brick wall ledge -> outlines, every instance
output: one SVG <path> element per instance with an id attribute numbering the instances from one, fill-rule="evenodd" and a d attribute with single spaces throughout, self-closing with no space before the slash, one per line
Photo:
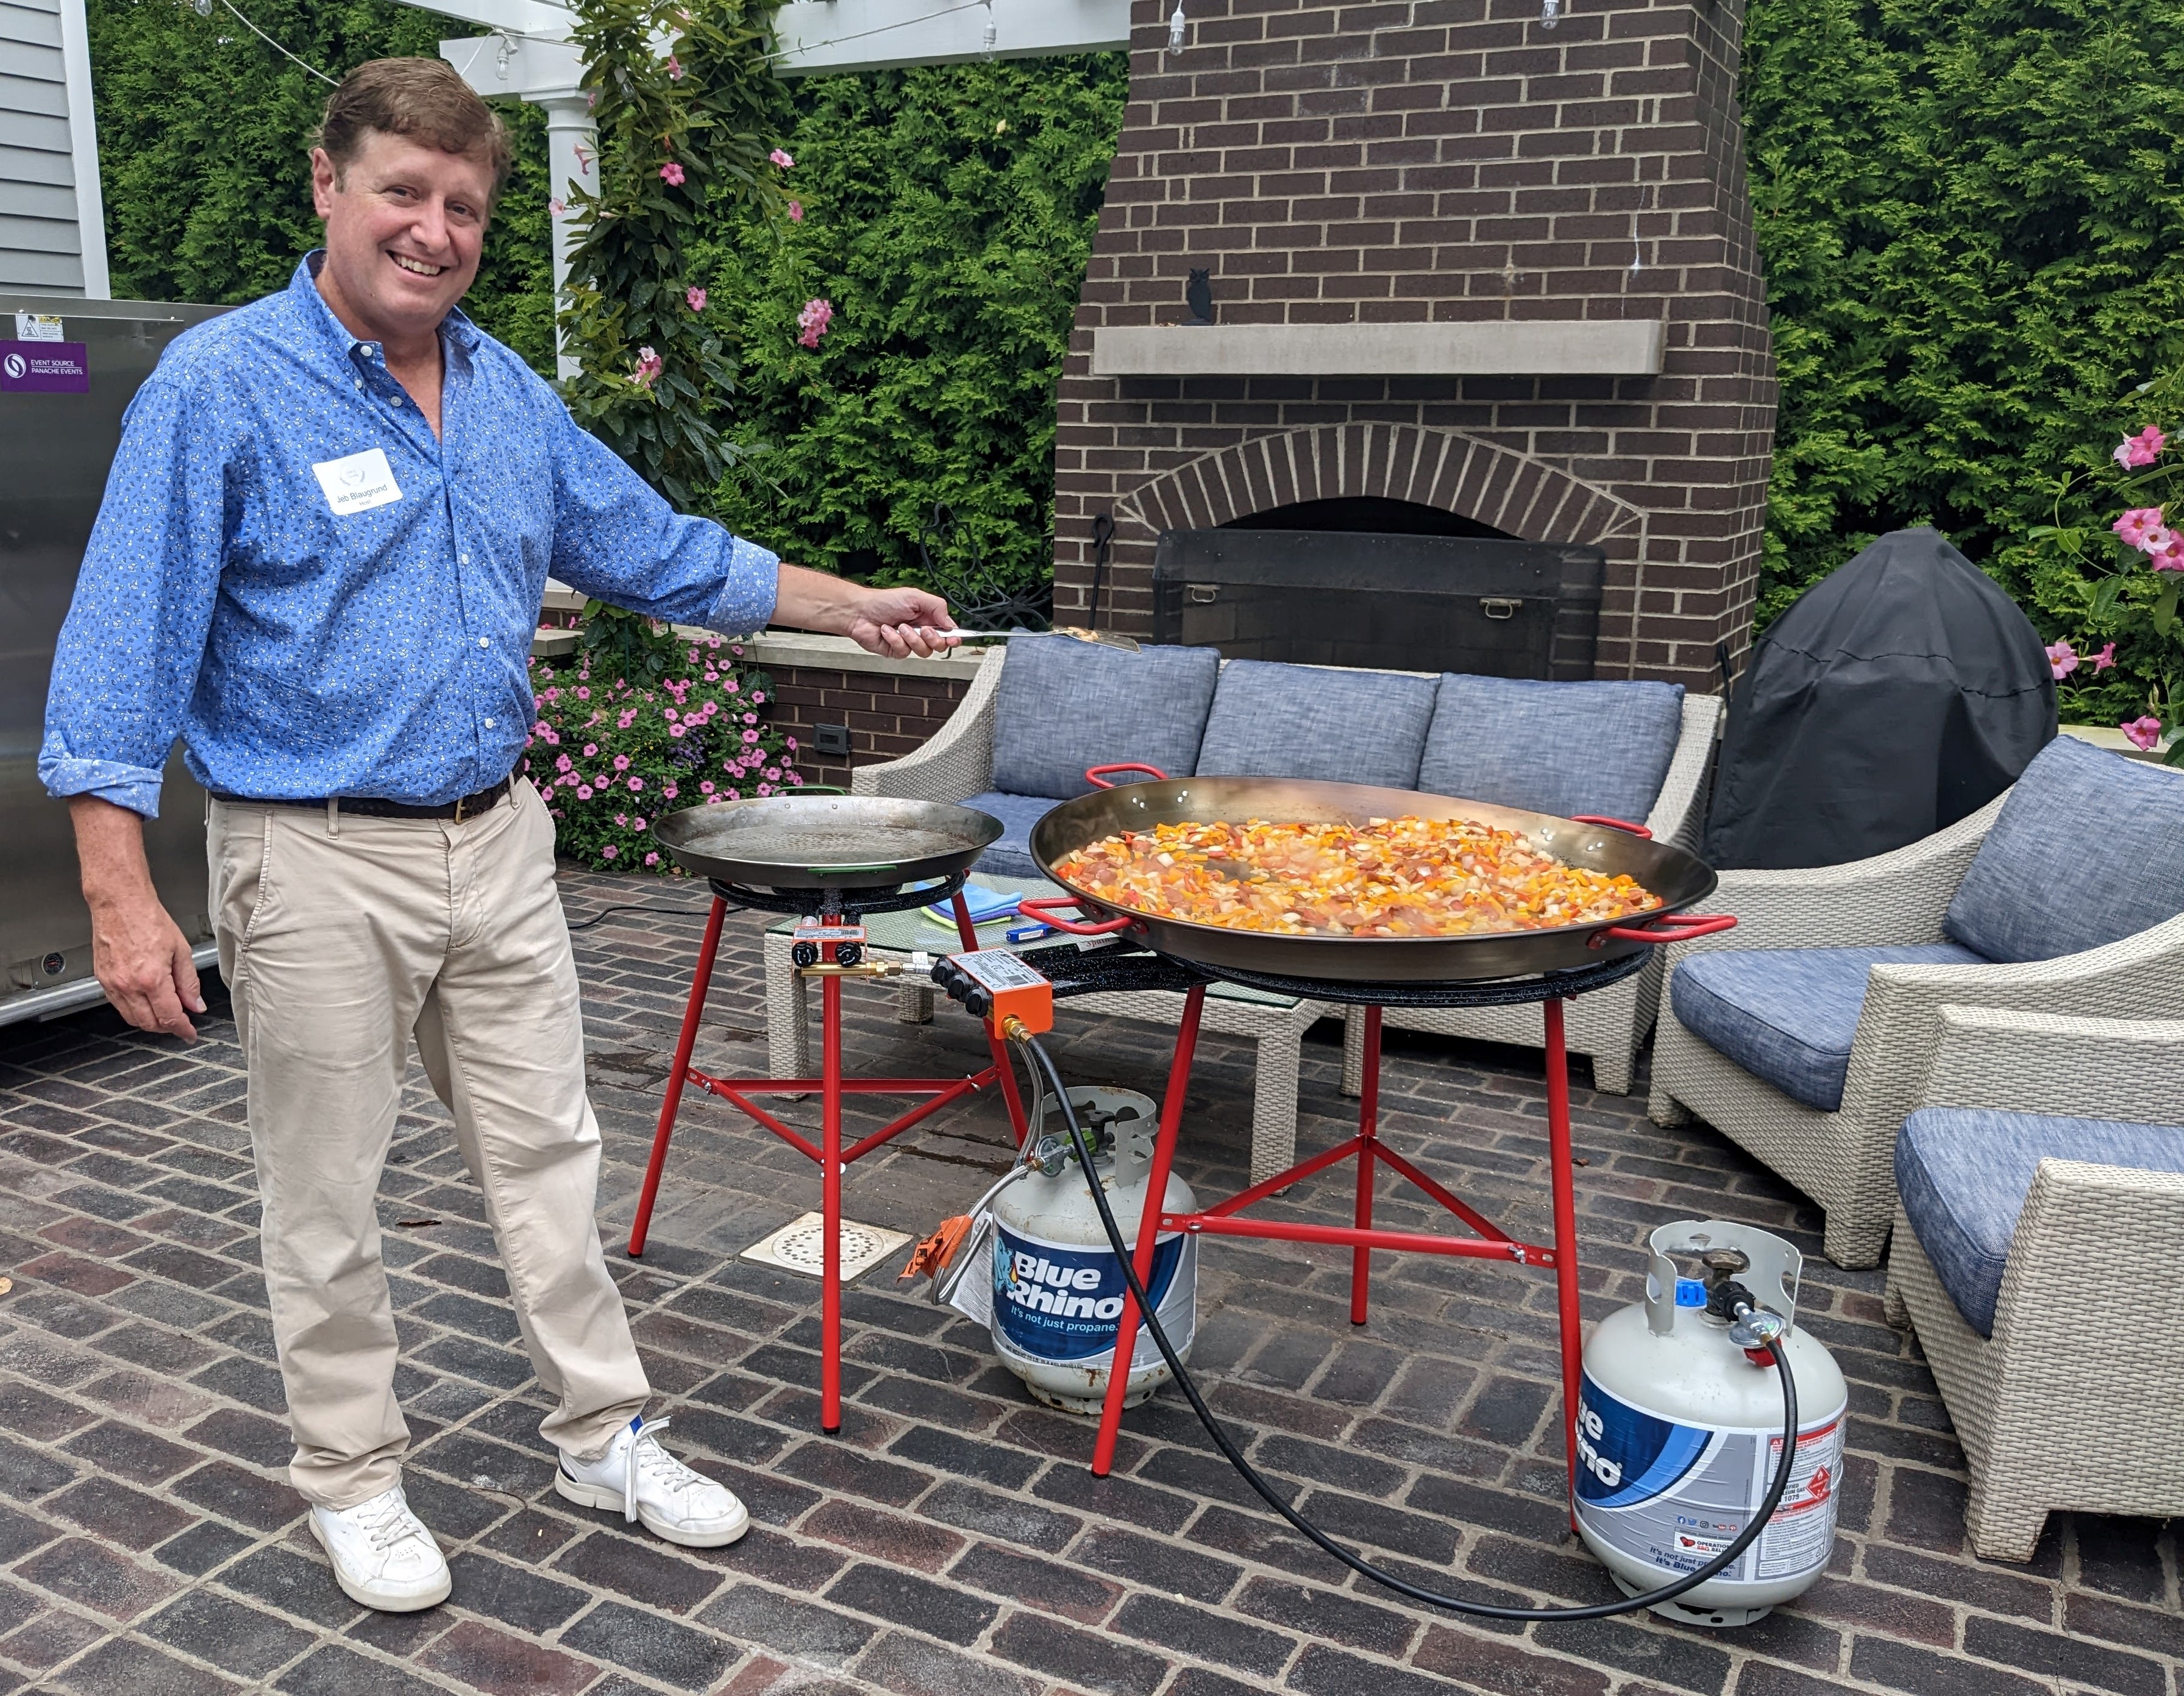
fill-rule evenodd
<path id="1" fill-rule="evenodd" d="M 1098 376 L 1240 376 L 1658 375 L 1663 370 L 1664 325 L 1658 320 L 1600 321 L 1108 326 L 1095 330 L 1091 370 Z"/>
<path id="2" fill-rule="evenodd" d="M 976 676 L 986 649 L 965 647 L 940 656 L 899 659 L 868 653 L 847 637 L 784 630 L 769 630 L 743 642 L 746 659 L 763 668 L 800 667 L 854 674 L 892 676 L 968 682 Z"/>

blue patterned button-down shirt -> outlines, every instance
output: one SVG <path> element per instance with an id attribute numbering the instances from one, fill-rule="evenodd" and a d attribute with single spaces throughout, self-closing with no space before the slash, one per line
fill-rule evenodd
<path id="1" fill-rule="evenodd" d="M 526 664 L 546 577 L 655 617 L 733 633 L 761 628 L 775 604 L 777 557 L 704 520 L 679 515 L 603 444 L 577 425 L 551 389 L 511 352 L 455 312 L 443 324 L 443 436 L 436 437 L 371 344 L 352 336 L 316 292 L 315 253 L 286 289 L 178 336 L 133 399 L 54 661 L 39 772 L 51 794 L 90 793 L 156 816 L 162 769 L 178 734 L 192 773 L 210 790 L 260 798 L 362 796 L 441 804 L 492 785 L 511 770 L 536 715 Z"/>

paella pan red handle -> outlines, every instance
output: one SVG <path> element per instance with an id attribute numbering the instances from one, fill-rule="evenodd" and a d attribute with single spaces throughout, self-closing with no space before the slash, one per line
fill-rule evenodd
<path id="1" fill-rule="evenodd" d="M 1114 788 L 1115 785 L 1105 780 L 1107 774 L 1132 771 L 1147 774 L 1153 781 L 1168 781 L 1168 774 L 1156 766 L 1136 762 L 1124 762 L 1095 765 L 1087 769 L 1084 775 L 1088 781 L 1101 790 Z"/>
<path id="2" fill-rule="evenodd" d="M 1676 943 L 1724 931 L 1735 926 L 1738 920 L 1732 915 L 1682 913 L 1665 915 L 1651 922 L 1635 926 L 1612 926 L 1594 934 L 1588 945 L 1597 948 L 1608 938 L 1659 945 Z"/>
<path id="3" fill-rule="evenodd" d="M 1079 906 L 1074 897 L 1062 896 L 1045 898 L 1025 898 L 1018 903 L 1018 911 L 1067 934 L 1078 936 L 1098 936 L 1113 934 L 1128 928 L 1133 920 L 1126 915 L 1095 923 L 1086 923 L 1061 918 L 1056 909 Z"/>
<path id="4" fill-rule="evenodd" d="M 1652 840 L 1652 831 L 1644 825 L 1607 815 L 1573 815 L 1572 821 L 1613 828 L 1632 834 L 1642 839 Z"/>

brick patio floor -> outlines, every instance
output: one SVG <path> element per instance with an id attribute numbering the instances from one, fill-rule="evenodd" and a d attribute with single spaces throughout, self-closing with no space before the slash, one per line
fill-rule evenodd
<path id="1" fill-rule="evenodd" d="M 1115 1479 L 1089 1477 L 1089 1426 L 1034 1407 L 970 1326 L 894 1291 L 891 1263 L 848 1296 L 849 1416 L 839 1440 L 816 1433 L 816 1284 L 732 1258 L 816 1199 L 810 1165 L 706 1098 L 688 1104 L 644 1262 L 621 1254 L 698 930 L 695 917 L 631 912 L 579 933 L 594 1094 L 607 1144 L 601 1221 L 676 1449 L 744 1493 L 757 1524 L 730 1549 L 685 1552 L 560 1502 L 536 1428 L 544 1405 L 520 1348 L 480 1203 L 420 1078 L 382 1190 L 387 1254 L 406 1354 L 398 1385 L 415 1435 L 408 1490 L 453 1556 L 453 1600 L 421 1615 L 368 1615 L 338 1594 L 282 1475 L 287 1446 L 259 1276 L 238 1054 L 221 1004 L 194 1048 L 128 1033 L 106 1012 L 0 1035 L 0 1689 L 170 1696 L 245 1689 L 305 1693 L 899 1692 L 905 1696 L 1233 1696 L 1271 1688 L 1340 1696 L 1467 1689 L 1525 1696 L 1817 1696 L 1836 1691 L 2184 1696 L 2175 1526 L 2091 1516 L 2056 1521 L 2029 1567 L 1976 1561 L 1964 1538 L 1964 1462 L 1916 1348 L 1883 1323 L 1878 1273 L 1841 1274 L 1819 1258 L 1813 1211 L 1708 1129 L 1656 1130 L 1630 1099 L 1575 1092 L 1589 1313 L 1635 1298 L 1646 1231 L 1675 1216 L 1726 1215 L 1786 1232 L 1812 1254 L 1801 1321 L 1834 1350 L 1852 1384 L 1850 1454 L 1833 1571 L 1797 1603 L 1752 1628 L 1714 1634 L 1652 1619 L 1502 1630 L 1451 1622 L 1362 1588 L 1257 1510 L 1172 1394 L 1131 1416 Z M 1382 1259 L 1368 1328 L 1347 1324 L 1340 1254 L 1207 1242 L 1196 1363 L 1261 1466 L 1291 1482 L 1312 1517 L 1423 1581 L 1513 1601 L 1593 1601 L 1610 1592 L 1564 1528 L 1550 1282 L 1481 1262 Z M 1535 1057 L 1397 1034 L 1385 1072 L 1388 1133 L 1458 1192 L 1490 1200 L 1520 1234 L 1544 1234 L 1543 1093 Z M 961 1109 L 852 1170 L 851 1216 L 917 1232 L 967 1204 L 1004 1165 L 1004 1120 L 988 1101 Z M 1248 1049 L 1209 1037 L 1191 1091 L 1184 1172 L 1211 1192 L 1240 1184 L 1248 1129 Z M 894 1023 L 892 997 L 866 985 L 851 993 L 853 1064 L 869 1071 L 967 1070 L 983 1054 L 976 1026 L 950 1008 L 925 1027 Z M 763 1069 L 756 920 L 738 920 L 716 986 L 699 1063 Z M 1162 1032 L 1064 1014 L 1057 1054 L 1071 1078 L 1158 1091 Z M 1351 1123 L 1332 1026 L 1306 1043 L 1302 1145 L 1323 1146 Z M 632 900 L 697 908 L 691 887 L 568 876 L 572 915 Z"/>

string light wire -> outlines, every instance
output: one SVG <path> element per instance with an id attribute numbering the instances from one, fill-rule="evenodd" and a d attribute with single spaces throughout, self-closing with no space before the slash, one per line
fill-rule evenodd
<path id="1" fill-rule="evenodd" d="M 332 86 L 339 86 L 337 80 L 327 75 L 298 56 L 261 29 L 232 3 L 232 0 L 220 0 L 220 4 L 262 41 L 313 76 Z"/>

